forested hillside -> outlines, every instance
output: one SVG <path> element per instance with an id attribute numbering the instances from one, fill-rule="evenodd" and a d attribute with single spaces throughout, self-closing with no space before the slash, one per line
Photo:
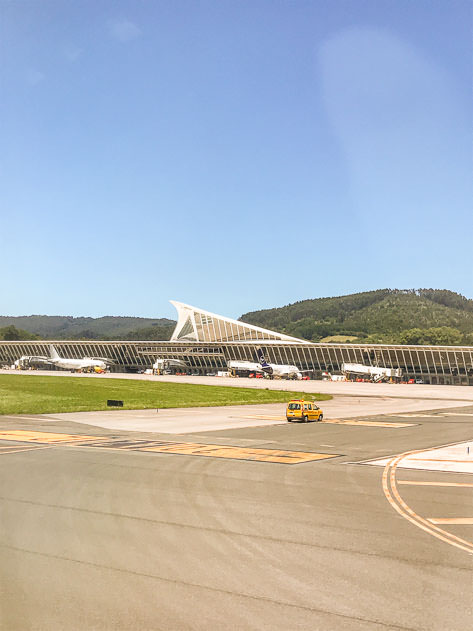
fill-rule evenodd
<path id="1" fill-rule="evenodd" d="M 27 331 L 21 329 L 17 329 L 13 324 L 9 326 L 0 328 L 0 340 L 12 341 L 17 340 L 34 340 L 39 339 L 38 336 L 31 333 Z"/>
<path id="2" fill-rule="evenodd" d="M 174 321 L 164 318 L 152 319 L 148 318 L 107 316 L 99 318 L 84 317 L 50 316 L 33 315 L 16 317 L 0 316 L 0 329 L 13 326 L 16 330 L 21 329 L 21 337 L 9 338 L 4 339 L 32 339 L 26 335 L 37 336 L 41 339 L 83 339 L 98 340 L 159 339 L 166 340 L 170 338 L 175 325 Z"/>
<path id="3" fill-rule="evenodd" d="M 473 301 L 451 291 L 430 289 L 408 290 L 382 289 L 343 296 L 300 301 L 283 307 L 252 312 L 242 315 L 240 320 L 311 341 L 419 344 L 473 345 Z M 0 316 L 0 339 L 151 340 L 169 340 L 176 322 L 163 318 L 159 319 L 108 316 L 100 318 L 34 315 L 21 317 L 10 317 Z"/>
<path id="4" fill-rule="evenodd" d="M 341 341 L 383 343 L 473 345 L 473 301 L 449 290 L 422 289 L 402 290 L 383 289 L 344 296 L 300 301 L 283 307 L 246 313 L 239 318 L 245 322 L 286 333 L 293 336 L 313 341 Z"/>

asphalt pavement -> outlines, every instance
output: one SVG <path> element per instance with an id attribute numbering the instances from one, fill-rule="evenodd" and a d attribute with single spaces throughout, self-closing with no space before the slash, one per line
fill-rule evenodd
<path id="1" fill-rule="evenodd" d="M 457 520 L 473 518 L 473 476 L 425 470 L 394 469 L 396 454 L 472 440 L 473 406 L 463 406 L 394 413 L 332 418 L 335 422 L 300 424 L 278 423 L 271 419 L 257 426 L 175 433 L 112 428 L 47 416 L 0 417 L 0 628 L 7 630 L 141 630 L 276 629 L 372 630 L 400 629 L 436 631 L 467 629 L 471 627 L 473 599 L 473 557 L 467 543 L 473 542 L 473 525 Z M 382 457 L 392 462 L 386 490 L 386 468 L 368 463 Z M 260 410 L 254 414 L 274 416 L 278 411 Z M 310 462 L 296 454 L 313 454 Z"/>

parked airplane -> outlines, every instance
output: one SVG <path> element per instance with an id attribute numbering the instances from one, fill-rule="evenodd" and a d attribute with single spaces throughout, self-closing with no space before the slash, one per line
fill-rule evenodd
<path id="1" fill-rule="evenodd" d="M 270 375 L 283 378 L 291 379 L 295 379 L 302 380 L 302 371 L 294 365 L 289 365 L 269 364 L 266 360 L 263 352 L 261 348 L 257 348 L 257 353 L 261 368 L 264 372 Z"/>
<path id="2" fill-rule="evenodd" d="M 276 377 L 302 380 L 302 371 L 295 366 L 290 365 L 270 364 L 266 361 L 264 354 L 261 348 L 257 348 L 257 354 L 259 363 L 257 363 L 246 361 L 236 361 L 232 360 L 228 362 L 228 367 L 239 370 L 260 371 L 265 373 L 271 377 Z"/>
<path id="3" fill-rule="evenodd" d="M 88 369 L 97 370 L 106 370 L 108 360 L 84 357 L 83 359 L 72 359 L 60 357 L 53 345 L 49 345 L 50 357 L 31 357 L 30 359 L 45 362 L 67 370 L 75 370 L 79 371 Z"/>

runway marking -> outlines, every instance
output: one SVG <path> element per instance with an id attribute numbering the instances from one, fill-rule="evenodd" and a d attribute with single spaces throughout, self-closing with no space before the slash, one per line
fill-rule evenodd
<path id="1" fill-rule="evenodd" d="M 0 450 L 1 452 L 10 450 L 15 449 L 19 446 L 17 445 L 0 445 Z"/>
<path id="2" fill-rule="evenodd" d="M 415 451 L 410 454 L 405 454 L 398 466 L 404 468 L 419 470 L 433 471 L 455 473 L 466 473 L 473 474 L 473 441 L 467 441 L 462 443 Z M 394 456 L 390 456 L 362 462 L 366 464 L 385 467 Z"/>
<path id="3" fill-rule="evenodd" d="M 458 416 L 473 417 L 473 413 L 460 413 L 450 412 L 446 412 L 442 415 L 447 416 Z"/>
<path id="4" fill-rule="evenodd" d="M 396 484 L 407 485 L 431 486 L 448 487 L 466 487 L 473 488 L 473 483 L 449 482 L 422 481 L 418 481 L 398 480 Z"/>
<path id="5" fill-rule="evenodd" d="M 395 413 L 391 414 L 397 418 L 426 418 L 441 417 L 441 415 L 439 414 L 427 414 L 423 413 L 419 414 L 413 413 Z"/>
<path id="6" fill-rule="evenodd" d="M 340 454 L 330 454 L 296 451 L 239 447 L 228 445 L 205 444 L 139 439 L 122 439 L 124 438 L 60 434 L 45 432 L 32 432 L 23 430 L 0 431 L 0 440 L 31 443 L 35 445 L 29 447 L 17 445 L 0 445 L 0 455 L 53 447 L 54 445 L 63 446 L 85 447 L 143 452 L 168 453 L 182 455 L 202 456 L 285 464 L 296 464 L 333 458 Z"/>
<path id="7" fill-rule="evenodd" d="M 417 514 L 403 499 L 399 493 L 396 482 L 396 469 L 404 459 L 421 453 L 426 450 L 415 450 L 390 458 L 384 469 L 382 479 L 383 490 L 388 501 L 394 510 L 407 520 L 426 532 L 442 541 L 473 555 L 473 543 L 457 536 L 439 527 L 430 521 Z"/>
<path id="8" fill-rule="evenodd" d="M 98 437 L 79 435 L 61 434 L 57 433 L 20 430 L 10 430 L 8 431 L 0 431 L 0 440 L 7 441 L 28 442 L 52 444 L 70 442 L 77 442 L 92 439 L 98 439 Z"/>
<path id="9" fill-rule="evenodd" d="M 85 447 L 95 447 L 107 449 L 122 450 L 140 450 L 145 447 L 150 447 L 175 444 L 175 442 L 169 441 L 138 439 L 111 438 L 101 437 L 92 437 L 94 439 L 83 442 L 78 446 Z"/>
<path id="10" fill-rule="evenodd" d="M 440 524 L 463 525 L 473 525 L 473 517 L 469 517 L 467 518 L 428 518 L 428 522 L 429 521 L 434 524 Z"/>
<path id="11" fill-rule="evenodd" d="M 63 419 L 52 418 L 48 415 L 38 415 L 34 416 L 30 415 L 13 414 L 9 415 L 1 415 L 3 416 L 10 419 L 10 418 L 19 421 L 28 420 L 40 422 L 58 422 Z"/>
<path id="12" fill-rule="evenodd" d="M 417 425 L 413 423 L 403 423 L 375 421 L 349 420 L 329 419 L 331 420 L 324 420 L 320 423 L 327 424 L 340 424 L 347 425 L 372 427 L 395 428 L 402 428 L 409 427 Z"/>
<path id="13" fill-rule="evenodd" d="M 468 462 L 468 460 L 462 459 L 451 459 L 431 458 L 412 458 L 408 459 L 411 461 L 428 462 L 449 463 L 460 463 L 465 464 L 463 463 Z"/>
<path id="14" fill-rule="evenodd" d="M 285 421 L 287 420 L 285 416 L 264 415 L 260 415 L 254 414 L 256 415 L 251 415 L 239 416 L 236 418 L 251 419 L 264 420 L 281 421 Z"/>
<path id="15" fill-rule="evenodd" d="M 38 445 L 30 447 L 14 448 L 18 445 L 14 445 L 8 449 L 4 449 L 0 450 L 0 455 L 8 455 L 23 452 L 33 451 L 40 450 L 49 449 L 54 445 L 48 445 L 44 446 Z"/>
<path id="16" fill-rule="evenodd" d="M 424 418 L 439 419 L 451 416 L 460 417 L 473 417 L 473 413 L 465 413 L 445 412 L 440 413 L 432 413 L 428 414 L 424 413 L 417 414 L 413 413 L 405 413 L 391 414 L 398 418 Z"/>
<path id="17" fill-rule="evenodd" d="M 297 464 L 305 462 L 334 458 L 339 454 L 324 454 L 308 452 L 302 452 L 279 450 L 246 448 L 222 445 L 214 445 L 191 443 L 179 443 L 177 444 L 165 445 L 153 447 L 144 447 L 140 451 L 178 454 L 183 455 L 202 456 L 242 460 L 246 460 L 287 464 Z"/>
<path id="18" fill-rule="evenodd" d="M 314 422 L 324 424 L 340 424 L 353 426 L 357 426 L 393 428 L 402 428 L 416 425 L 413 423 L 404 423 L 402 422 L 398 423 L 394 422 L 376 421 L 354 420 L 328 419 L 321 421 L 312 421 Z M 254 415 L 240 416 L 239 418 L 280 421 L 287 421 L 286 417 L 280 416 Z"/>

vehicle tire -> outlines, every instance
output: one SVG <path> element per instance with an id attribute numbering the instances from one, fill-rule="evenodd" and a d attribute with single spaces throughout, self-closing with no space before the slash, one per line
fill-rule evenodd
<path id="1" fill-rule="evenodd" d="M 318 419 L 319 421 L 323 421 L 323 414 L 321 414 Z"/>
<path id="2" fill-rule="evenodd" d="M 308 422 L 308 417 L 309 416 L 305 415 L 303 417 L 303 422 L 306 423 Z"/>

